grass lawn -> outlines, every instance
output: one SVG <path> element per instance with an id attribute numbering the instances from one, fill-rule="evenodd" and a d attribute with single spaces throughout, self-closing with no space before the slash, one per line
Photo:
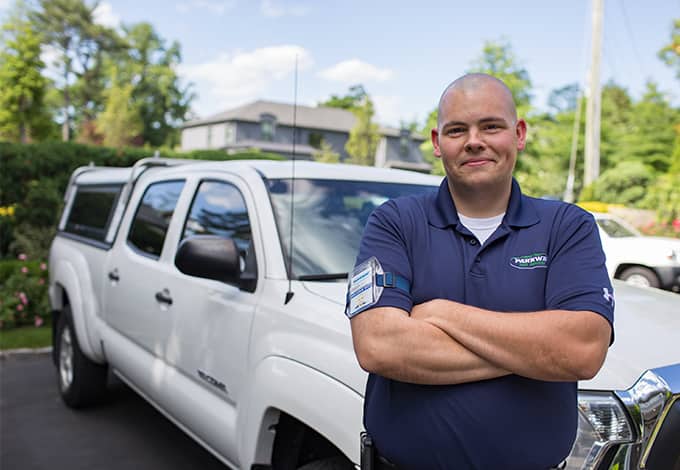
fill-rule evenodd
<path id="1" fill-rule="evenodd" d="M 4 330 L 0 330 L 0 350 L 23 348 L 39 348 L 51 345 L 51 326 L 44 326 L 39 328 L 28 326 L 26 327 L 16 328 Z"/>

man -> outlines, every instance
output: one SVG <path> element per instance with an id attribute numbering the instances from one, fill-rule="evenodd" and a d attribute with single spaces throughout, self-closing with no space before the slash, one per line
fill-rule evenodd
<path id="1" fill-rule="evenodd" d="M 517 116 L 511 93 L 502 81 L 482 73 L 462 76 L 447 87 L 440 100 L 438 126 L 431 134 L 435 155 L 442 159 L 447 176 L 436 193 L 390 200 L 372 214 L 365 229 L 355 269 L 351 277 L 347 309 L 356 353 L 361 367 L 370 372 L 365 399 L 364 424 L 381 456 L 399 469 L 548 469 L 559 465 L 570 452 L 577 429 L 576 381 L 593 377 L 601 367 L 613 334 L 613 294 L 593 216 L 573 205 L 523 196 L 512 174 L 518 153 L 526 146 L 526 123 Z"/>

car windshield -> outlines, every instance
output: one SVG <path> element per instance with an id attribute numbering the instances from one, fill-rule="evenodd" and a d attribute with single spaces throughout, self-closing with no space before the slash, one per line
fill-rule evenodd
<path id="1" fill-rule="evenodd" d="M 597 219 L 597 223 L 604 232 L 611 237 L 615 238 L 628 237 L 633 237 L 641 235 L 635 232 L 621 224 L 615 220 L 607 218 L 605 219 Z"/>
<path id="2" fill-rule="evenodd" d="M 289 262 L 291 211 L 294 215 L 292 271 L 292 279 L 315 280 L 345 279 L 348 272 L 352 270 L 359 247 L 362 232 L 370 214 L 374 209 L 389 199 L 401 196 L 437 190 L 436 186 L 399 183 L 386 183 L 370 181 L 358 181 L 295 179 L 293 210 L 291 206 L 291 179 L 271 179 L 267 184 L 287 265 Z"/>

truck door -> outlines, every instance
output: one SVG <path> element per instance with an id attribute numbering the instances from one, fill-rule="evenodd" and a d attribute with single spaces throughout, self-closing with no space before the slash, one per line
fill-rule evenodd
<path id="1" fill-rule="evenodd" d="M 105 320 L 112 328 L 152 355 L 162 358 L 171 326 L 168 319 L 171 302 L 171 295 L 163 281 L 162 273 L 172 268 L 171 264 L 162 262 L 162 254 L 165 250 L 167 231 L 185 182 L 177 179 L 151 183 L 145 190 L 130 223 L 123 222 L 122 227 L 130 227 L 129 232 L 119 234 L 119 239 L 110 253 L 105 272 Z"/>
<path id="2" fill-rule="evenodd" d="M 206 388 L 233 403 L 238 401 L 239 387 L 245 384 L 249 338 L 259 287 L 255 283 L 247 290 L 217 281 L 190 276 L 182 273 L 173 265 L 171 271 L 167 273 L 164 283 L 172 294 L 174 315 L 173 329 L 168 336 L 172 339 L 167 346 L 165 357 L 168 363 Z M 255 218 L 250 216 L 254 203 L 246 186 L 237 176 L 232 179 L 225 177 L 218 179 L 202 179 L 198 183 L 178 241 L 197 235 L 213 235 L 234 239 L 241 258 L 241 270 L 257 269 L 256 250 L 251 223 Z"/>

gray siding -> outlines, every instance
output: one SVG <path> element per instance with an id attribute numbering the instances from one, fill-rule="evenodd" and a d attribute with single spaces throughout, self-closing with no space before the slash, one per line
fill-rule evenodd
<path id="1" fill-rule="evenodd" d="M 341 160 L 347 159 L 348 155 L 345 149 L 345 145 L 348 139 L 348 135 L 342 132 L 328 131 L 322 131 L 317 129 L 297 128 L 297 135 L 296 144 L 310 145 L 309 139 L 312 134 L 321 134 L 323 138 L 340 156 Z M 245 141 L 263 141 L 262 132 L 260 123 L 238 121 L 236 124 L 236 144 Z M 275 131 L 274 136 L 271 142 L 282 143 L 293 145 L 293 128 L 286 125 L 277 125 Z"/>

